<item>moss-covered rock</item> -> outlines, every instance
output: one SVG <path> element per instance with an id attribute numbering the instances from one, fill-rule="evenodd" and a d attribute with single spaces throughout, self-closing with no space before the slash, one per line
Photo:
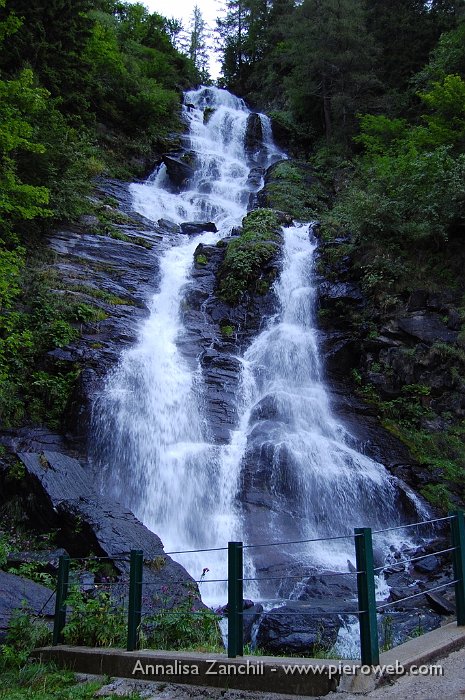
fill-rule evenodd
<path id="1" fill-rule="evenodd" d="M 258 196 L 258 205 L 269 207 L 286 212 L 294 218 L 307 221 L 317 219 L 327 207 L 329 195 L 314 174 L 314 168 L 309 164 L 301 161 L 285 160 L 277 163 L 269 168 L 266 175 L 264 189 Z"/>
<path id="2" fill-rule="evenodd" d="M 218 273 L 218 282 L 217 293 L 222 300 L 232 305 L 238 304 L 245 293 L 260 294 L 266 294 L 277 275 L 277 255 L 280 249 L 281 235 L 281 225 L 287 220 L 285 216 L 271 209 L 258 209 L 245 217 L 242 223 L 242 231 L 240 235 L 228 241 L 224 259 Z"/>

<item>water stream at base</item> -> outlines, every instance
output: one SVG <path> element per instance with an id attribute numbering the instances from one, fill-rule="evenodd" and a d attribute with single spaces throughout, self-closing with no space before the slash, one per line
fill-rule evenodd
<path id="1" fill-rule="evenodd" d="M 210 444 L 202 407 L 203 381 L 201 368 L 193 369 L 185 362 L 176 342 L 183 330 L 180 313 L 184 290 L 189 280 L 194 250 L 200 242 L 210 244 L 229 234 L 246 213 L 250 195 L 256 189 L 248 179 L 252 166 L 266 167 L 283 156 L 273 144 L 268 120 L 261 115 L 263 145 L 252 155 L 244 144 L 249 113 L 242 100 L 215 88 L 201 88 L 186 94 L 184 112 L 189 125 L 189 148 L 195 155 L 196 174 L 184 192 L 172 191 L 164 165 L 145 183 L 131 186 L 135 210 L 154 221 L 163 218 L 178 223 L 185 221 L 215 221 L 219 233 L 205 233 L 192 238 L 178 236 L 160 260 L 160 282 L 136 345 L 123 353 L 119 364 L 110 375 L 94 409 L 95 460 L 105 491 L 131 508 L 138 518 L 161 537 L 167 551 L 225 547 L 228 540 L 251 540 L 253 524 L 237 498 L 246 454 L 266 454 L 269 479 L 267 485 L 274 504 L 268 519 L 268 541 L 281 541 L 290 529 L 300 540 L 351 532 L 352 526 L 369 525 L 384 527 L 402 523 L 397 500 L 399 488 L 383 467 L 359 452 L 352 438 L 331 412 L 320 361 L 314 315 L 316 290 L 312 281 L 313 254 L 316 246 L 309 223 L 284 229 L 284 263 L 276 289 L 281 308 L 240 359 L 243 367 L 241 392 L 237 398 L 240 421 L 227 446 Z M 311 544 L 293 554 L 295 558 L 315 566 L 345 570 L 354 550 L 346 541 L 335 541 L 331 545 Z M 227 554 L 223 551 L 174 557 L 197 579 L 208 566 L 208 579 L 225 579 Z M 204 582 L 201 592 L 205 601 L 224 602 L 226 585 Z M 381 543 L 385 550 L 402 545 L 407 539 L 404 532 Z M 259 590 L 251 584 L 246 595 L 259 596 Z M 249 559 L 249 574 L 254 572 L 254 563 Z"/>

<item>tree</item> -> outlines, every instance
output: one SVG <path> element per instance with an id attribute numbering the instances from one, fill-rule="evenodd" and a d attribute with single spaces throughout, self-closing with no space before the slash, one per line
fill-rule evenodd
<path id="1" fill-rule="evenodd" d="M 86 97 L 89 90 L 87 79 L 89 68 L 83 57 L 85 47 L 91 32 L 92 22 L 87 14 L 94 6 L 93 0 L 48 0 L 44 3 L 37 0 L 7 0 L 6 7 L 0 10 L 0 21 L 11 12 L 23 21 L 16 34 L 6 37 L 0 56 L 0 68 L 8 77 L 14 77 L 18 71 L 24 68 L 31 68 L 42 84 L 54 97 L 60 96 L 63 110 L 74 113 L 79 111 L 84 112 L 87 106 Z"/>
<path id="2" fill-rule="evenodd" d="M 244 53 L 244 38 L 246 30 L 246 24 L 247 10 L 245 0 L 227 0 L 225 10 L 224 16 L 217 19 L 217 31 L 220 40 L 221 50 L 223 54 L 222 63 L 222 74 L 226 85 L 232 89 L 236 89 L 237 92 L 242 92 L 244 80 L 243 75 Z"/>
<path id="3" fill-rule="evenodd" d="M 380 60 L 378 66 L 378 75 L 385 86 L 390 89 L 400 91 L 406 88 L 411 77 L 423 67 L 442 33 L 455 27 L 460 16 L 463 12 L 464 0 L 433 0 L 429 2 L 421 0 L 367 0 L 368 18 L 368 28 L 381 48 Z"/>
<path id="4" fill-rule="evenodd" d="M 323 130 L 328 142 L 334 138 L 347 142 L 354 127 L 355 113 L 368 106 L 370 97 L 378 87 L 373 69 L 376 53 L 375 46 L 367 30 L 364 3 L 359 0 L 305 0 L 294 12 L 288 40 L 288 49 L 293 68 L 285 83 L 294 115 L 299 122 L 313 126 L 318 131 Z"/>
<path id="5" fill-rule="evenodd" d="M 195 4 L 190 22 L 190 37 L 188 53 L 189 57 L 192 61 L 200 76 L 201 82 L 206 82 L 209 80 L 208 67 L 207 30 L 207 26 L 203 18 L 199 6 Z"/>

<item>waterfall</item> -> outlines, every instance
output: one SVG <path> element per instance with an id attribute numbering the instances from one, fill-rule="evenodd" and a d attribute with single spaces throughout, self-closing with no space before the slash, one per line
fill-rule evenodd
<path id="1" fill-rule="evenodd" d="M 164 165 L 145 183 L 131 185 L 134 208 L 150 220 L 168 219 L 176 223 L 187 221 L 214 221 L 219 231 L 190 238 L 177 235 L 160 259 L 160 282 L 135 346 L 123 352 L 118 366 L 111 372 L 94 410 L 95 461 L 105 491 L 126 505 L 163 540 L 166 551 L 224 547 L 230 539 L 278 541 L 289 535 L 307 538 L 350 532 L 354 525 L 390 526 L 403 520 L 396 501 L 399 489 L 384 467 L 358 452 L 350 435 L 331 413 L 319 356 L 315 316 L 315 288 L 312 278 L 313 253 L 316 246 L 310 225 L 295 225 L 284 230 L 284 266 L 276 287 L 281 309 L 242 356 L 242 387 L 237 399 L 239 422 L 227 445 L 210 444 L 202 403 L 203 381 L 200 366 L 189 366 L 176 345 L 183 329 L 180 308 L 192 265 L 194 251 L 199 243 L 211 244 L 228 235 L 246 213 L 249 199 L 261 184 L 251 185 L 251 168 L 266 167 L 284 156 L 272 142 L 269 121 L 261 114 L 262 146 L 252 154 L 244 145 L 249 112 L 243 101 L 217 88 L 204 88 L 186 93 L 184 113 L 189 128 L 188 147 L 195 165 L 195 173 L 182 191 L 173 191 Z M 211 580 L 226 578 L 225 552 L 207 552 L 203 554 L 176 556 L 196 579 L 207 566 Z M 347 547 L 305 549 L 310 562 L 336 568 L 347 565 Z M 266 489 L 272 502 L 266 510 L 246 507 L 247 490 Z M 225 586 L 202 584 L 202 594 L 208 600 L 224 600 Z"/>

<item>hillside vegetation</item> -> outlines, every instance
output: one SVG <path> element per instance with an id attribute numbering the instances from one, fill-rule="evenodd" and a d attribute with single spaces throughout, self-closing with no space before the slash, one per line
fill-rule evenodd
<path id="1" fill-rule="evenodd" d="M 57 426 L 80 368 L 51 372 L 43 360 L 45 352 L 66 345 L 78 336 L 82 322 L 98 321 L 102 312 L 93 306 L 51 291 L 60 285 L 59 279 L 50 279 L 48 267 L 51 255 L 43 245 L 44 236 L 59 222 L 77 220 L 83 213 L 102 215 L 93 211 L 88 199 L 94 176 L 105 175 L 130 179 L 150 172 L 158 152 L 166 150 L 173 131 L 180 131 L 179 112 L 181 91 L 199 79 L 194 63 L 174 47 L 173 40 L 179 28 L 176 23 L 148 10 L 142 5 L 108 0 L 52 0 L 46 3 L 0 0 L 0 421 L 5 428 L 29 422 Z"/>

